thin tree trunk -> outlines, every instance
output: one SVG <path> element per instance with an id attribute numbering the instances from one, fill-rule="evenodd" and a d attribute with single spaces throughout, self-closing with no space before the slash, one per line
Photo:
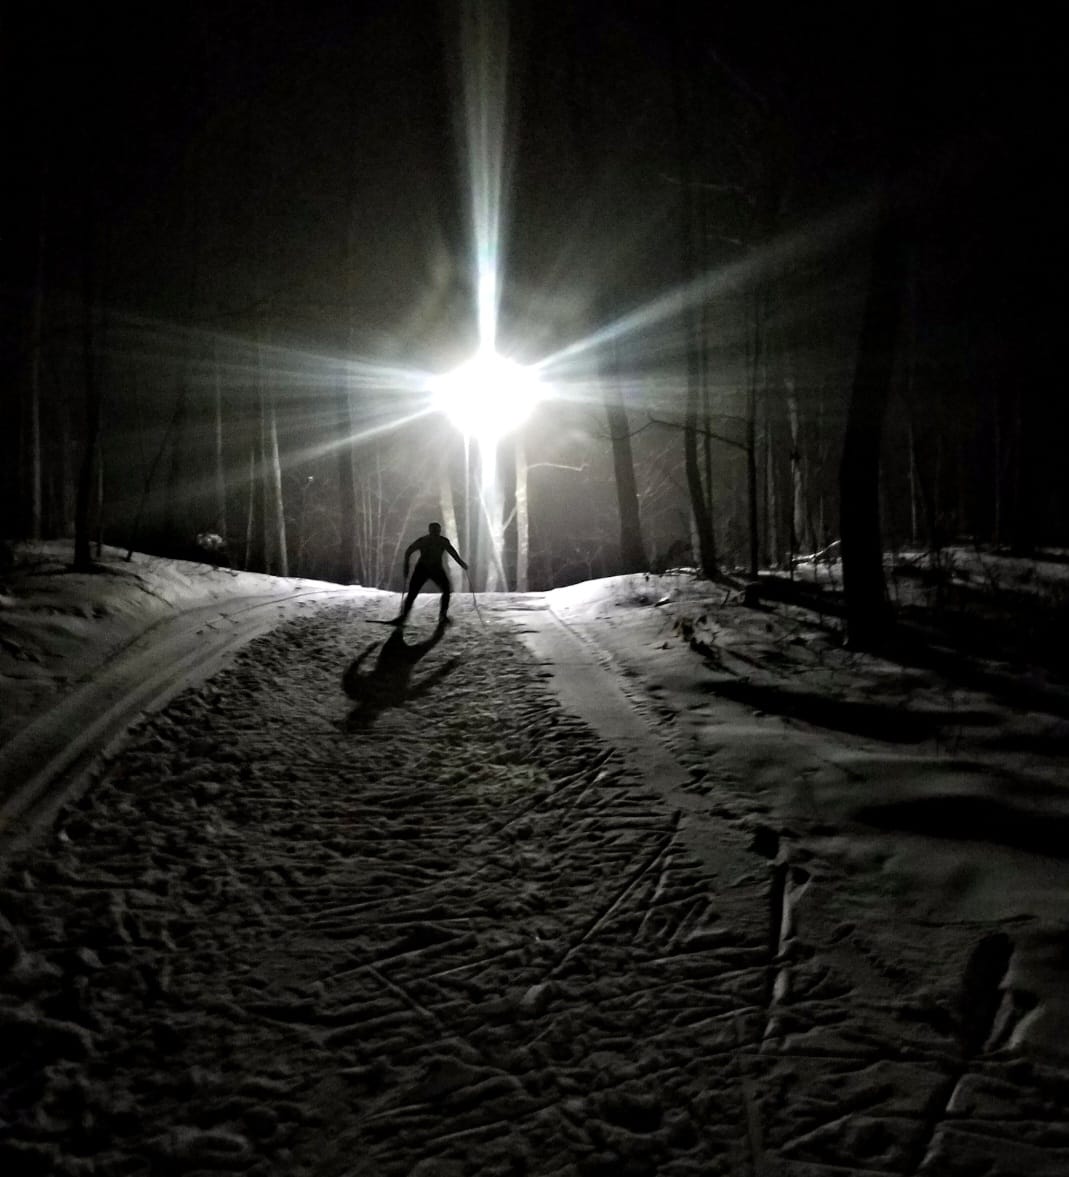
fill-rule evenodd
<path id="1" fill-rule="evenodd" d="M 918 541 L 919 529 L 919 499 L 915 431 L 911 411 L 907 424 L 908 436 L 909 464 L 908 468 L 910 507 L 910 529 L 911 545 L 916 546 Z"/>
<path id="2" fill-rule="evenodd" d="M 166 482 L 166 523 L 169 543 L 178 551 L 183 551 L 187 545 L 186 529 L 183 524 L 180 506 L 182 473 L 188 393 L 185 372 L 180 375 L 176 398 L 176 406 L 171 441 L 171 450 Z"/>
<path id="3" fill-rule="evenodd" d="M 442 525 L 446 536 L 459 548 L 460 539 L 457 527 L 457 521 L 448 455 L 447 450 L 442 454 L 439 468 L 439 500 Z"/>
<path id="4" fill-rule="evenodd" d="M 58 529 L 64 537 L 71 535 L 74 530 L 74 520 L 76 512 L 76 486 L 77 480 L 74 469 L 74 444 L 71 410 L 65 403 L 57 404 L 59 420 L 59 447 L 55 488 L 56 492 L 56 510 L 59 521 Z"/>
<path id="5" fill-rule="evenodd" d="M 222 400 L 222 383 L 217 342 L 214 351 L 214 380 L 213 384 L 214 400 L 214 482 L 215 513 L 214 526 L 219 535 L 226 541 L 228 532 L 227 521 L 226 471 L 225 462 L 223 409 Z"/>
<path id="6" fill-rule="evenodd" d="M 385 524 L 386 516 L 384 490 L 382 452 L 377 446 L 374 451 L 375 459 L 375 486 L 373 502 L 373 512 L 370 516 L 372 530 L 369 536 L 369 546 L 374 553 L 375 566 L 371 583 L 381 585 L 388 580 L 396 564 L 402 538 L 407 530 L 407 521 L 411 512 L 411 506 L 406 510 L 405 526 L 401 528 L 396 536 L 392 554 L 388 556 L 386 551 Z"/>
<path id="7" fill-rule="evenodd" d="M 757 424 L 757 387 L 761 349 L 761 334 L 759 309 L 755 298 L 754 308 L 752 368 L 747 388 L 746 417 L 746 446 L 748 510 L 749 556 L 749 571 L 751 578 L 758 575 L 760 559 L 760 540 L 758 514 Z M 766 523 L 769 517 L 766 511 Z"/>
<path id="8" fill-rule="evenodd" d="M 791 446 L 792 502 L 792 553 L 813 550 L 807 535 L 806 492 L 806 480 L 803 455 L 800 416 L 797 392 L 793 376 L 787 375 L 785 385 Z"/>
<path id="9" fill-rule="evenodd" d="M 285 577 L 289 575 L 287 541 L 283 497 L 283 491 L 278 439 L 276 410 L 273 397 L 268 389 L 265 393 L 267 400 L 267 499 L 271 536 L 271 544 L 274 557 L 270 570 L 273 574 Z"/>
<path id="10" fill-rule="evenodd" d="M 166 450 L 172 431 L 176 425 L 179 408 L 177 403 L 174 412 L 150 466 L 146 469 L 144 481 L 132 529 L 126 560 L 130 562 L 140 534 L 140 529 L 145 509 L 158 466 Z M 145 459 L 144 446 L 144 430 L 139 383 L 135 379 L 133 386 L 142 465 Z"/>
<path id="11" fill-rule="evenodd" d="M 93 507 L 94 531 L 96 546 L 96 558 L 101 559 L 103 542 L 104 485 L 104 464 L 102 438 L 98 435 L 96 467 L 96 482 Z"/>
<path id="12" fill-rule="evenodd" d="M 903 337 L 904 353 L 902 365 L 904 376 L 904 399 L 907 411 L 910 511 L 910 531 L 911 545 L 916 546 L 919 534 L 918 483 L 918 470 L 914 421 L 914 401 L 918 345 L 918 319 L 919 315 L 916 260 L 911 251 L 909 278 L 904 287 L 904 312 Z"/>
<path id="13" fill-rule="evenodd" d="M 827 423 L 824 397 L 825 389 L 822 381 L 818 395 L 817 418 L 817 435 L 816 448 L 818 468 L 819 488 L 817 533 L 819 550 L 823 550 L 829 546 L 832 537 L 828 534 L 826 496 L 829 451 L 830 447 L 826 434 Z"/>
<path id="14" fill-rule="evenodd" d="M 618 383 L 618 373 L 615 366 L 607 386 L 605 404 L 612 448 L 620 531 L 620 571 L 628 573 L 642 571 L 647 567 L 642 538 L 641 523 L 630 431 L 630 424 Z"/>
<path id="15" fill-rule="evenodd" d="M 243 567 L 247 570 L 251 569 L 256 559 L 256 547 L 258 531 L 256 527 L 256 507 L 260 481 L 257 477 L 256 443 L 254 439 L 250 444 L 249 451 L 248 477 L 247 484 L 248 490 Z"/>
<path id="16" fill-rule="evenodd" d="M 503 495 L 499 470 L 497 442 L 480 443 L 480 500 L 487 554 L 485 592 L 507 591 L 507 585 L 502 558 L 504 540 Z"/>
<path id="17" fill-rule="evenodd" d="M 710 579 L 718 574 L 711 520 L 704 488 L 702 484 L 698 445 L 698 391 L 693 381 L 688 381 L 687 404 L 683 435 L 685 472 L 698 543 L 697 554 L 701 571 Z"/>
<path id="18" fill-rule="evenodd" d="M 766 524 L 766 558 L 769 564 L 777 566 L 780 556 L 779 509 L 775 473 L 775 453 L 771 418 L 766 405 L 764 428 L 765 479 Z"/>
<path id="19" fill-rule="evenodd" d="M 337 467 L 339 514 L 339 551 L 336 578 L 340 584 L 350 584 L 356 577 L 356 489 L 353 465 L 351 396 L 347 374 L 342 373 L 336 392 L 336 411 L 338 419 Z"/>
<path id="20" fill-rule="evenodd" d="M 844 591 L 848 640 L 854 648 L 876 648 L 885 640 L 892 622 L 884 578 L 879 499 L 879 475 L 882 426 L 892 386 L 896 338 L 899 330 L 905 275 L 903 229 L 884 199 L 874 236 L 872 258 L 840 468 L 840 505 Z"/>
<path id="21" fill-rule="evenodd" d="M 82 278 L 83 282 L 82 356 L 85 402 L 85 431 L 83 456 L 78 478 L 75 508 L 74 565 L 78 571 L 89 571 L 93 565 L 91 553 L 92 502 L 96 476 L 96 462 L 102 415 L 102 393 L 96 367 L 96 284 L 98 259 L 96 255 L 96 220 L 93 194 L 88 190 L 83 198 Z"/>
<path id="22" fill-rule="evenodd" d="M 262 551 L 262 557 L 258 564 L 260 571 L 271 574 L 275 553 L 275 536 L 271 527 L 271 510 L 269 498 L 269 459 L 270 447 L 267 396 L 264 384 L 261 344 L 257 343 L 256 381 L 259 416 L 257 500 L 259 541 Z"/>
<path id="23" fill-rule="evenodd" d="M 43 178 L 40 198 L 30 339 L 30 364 L 27 415 L 27 453 L 29 503 L 28 536 L 37 541 L 43 537 L 43 485 L 41 419 L 41 371 L 45 290 L 45 266 L 46 244 L 45 213 L 46 192 Z"/>
<path id="24" fill-rule="evenodd" d="M 954 443 L 955 537 L 968 537 L 974 542 L 976 538 L 975 522 L 972 515 L 968 484 L 970 465 L 967 440 L 962 436 L 958 436 Z M 960 419 L 956 424 L 957 429 L 961 427 Z"/>
<path id="25" fill-rule="evenodd" d="M 714 473 L 712 453 L 712 420 L 706 364 L 702 363 L 702 421 L 704 426 L 703 445 L 704 480 L 709 531 L 709 542 L 713 564 L 718 567 L 719 561 L 717 546 L 713 483 Z M 708 337 L 703 333 L 703 339 Z"/>
<path id="26" fill-rule="evenodd" d="M 1034 537 L 1033 476 L 1032 465 L 1030 461 L 1031 439 L 1025 427 L 1024 398 L 1020 387 L 1015 389 L 1013 407 L 1013 431 L 1015 463 L 1012 532 L 1012 549 L 1015 555 L 1027 556 L 1033 553 L 1035 545 Z"/>
<path id="27" fill-rule="evenodd" d="M 517 435 L 515 443 L 515 466 L 516 470 L 515 485 L 516 535 L 516 592 L 529 592 L 529 522 L 528 499 L 528 474 L 524 444 L 521 436 Z"/>
<path id="28" fill-rule="evenodd" d="M 687 84 L 692 74 L 684 62 L 684 40 L 687 35 L 684 22 L 678 22 L 674 29 L 672 47 L 675 63 L 673 92 L 677 161 L 680 177 L 680 199 L 678 225 L 679 270 L 682 281 L 688 282 L 701 272 L 705 257 L 705 243 L 702 237 L 701 195 L 694 183 L 695 164 L 701 167 L 703 152 L 701 139 L 702 117 L 699 105 L 701 94 Z M 711 490 L 703 486 L 698 448 L 699 404 L 703 386 L 702 375 L 702 319 L 700 310 L 688 315 L 686 324 L 686 371 L 687 389 L 683 436 L 685 473 L 698 542 L 697 558 L 702 572 L 711 579 L 718 574 L 712 518 L 710 510 Z"/>

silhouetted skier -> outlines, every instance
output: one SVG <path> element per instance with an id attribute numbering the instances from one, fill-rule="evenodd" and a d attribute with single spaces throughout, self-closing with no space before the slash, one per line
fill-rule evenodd
<path id="1" fill-rule="evenodd" d="M 440 523 L 433 522 L 428 525 L 428 534 L 417 538 L 406 550 L 404 556 L 404 574 L 407 579 L 410 559 L 414 553 L 418 553 L 417 562 L 413 570 L 401 614 L 396 620 L 396 624 L 404 624 L 424 583 L 429 579 L 439 587 L 441 593 L 439 615 L 439 625 L 446 623 L 451 591 L 451 584 L 443 563 L 444 556 L 448 554 L 466 571 L 468 566 L 447 538 L 441 535 Z"/>

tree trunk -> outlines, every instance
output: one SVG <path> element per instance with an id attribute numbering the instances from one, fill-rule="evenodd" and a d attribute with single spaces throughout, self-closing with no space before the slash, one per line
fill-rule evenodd
<path id="1" fill-rule="evenodd" d="M 900 322 L 905 276 L 903 227 L 884 199 L 875 230 L 867 295 L 863 313 L 856 366 L 848 412 L 839 479 L 843 575 L 848 643 L 855 648 L 878 648 L 888 635 L 892 621 L 885 585 L 879 506 L 879 472 L 882 426 L 892 386 L 896 339 Z"/>
<path id="2" fill-rule="evenodd" d="M 521 435 L 517 435 L 515 443 L 515 500 L 516 522 L 516 592 L 529 592 L 529 522 L 528 499 L 528 475 L 525 449 Z"/>
<path id="3" fill-rule="evenodd" d="M 486 569 L 485 592 L 507 591 L 507 583 L 503 563 L 504 531 L 503 506 L 503 493 L 498 465 L 498 443 L 493 441 L 479 443 L 480 471 L 480 496 L 481 514 L 486 540 Z"/>
<path id="4" fill-rule="evenodd" d="M 748 507 L 749 560 L 749 575 L 757 578 L 760 562 L 760 540 L 758 508 L 757 425 L 757 386 L 761 348 L 760 321 L 756 299 L 754 308 L 752 368 L 747 387 L 746 416 L 746 448 Z M 766 510 L 766 523 L 769 517 Z"/>
<path id="5" fill-rule="evenodd" d="M 92 503 L 96 478 L 96 464 L 102 412 L 102 393 L 96 367 L 97 324 L 96 319 L 96 219 L 92 192 L 88 191 L 83 198 L 82 279 L 83 283 L 82 356 L 85 402 L 85 426 L 84 449 L 78 478 L 75 508 L 74 564 L 75 570 L 88 571 L 93 565 L 91 553 Z"/>
<path id="6" fill-rule="evenodd" d="M 226 473 L 224 445 L 224 431 L 222 397 L 222 382 L 218 352 L 218 344 L 216 343 L 214 353 L 214 380 L 213 384 L 214 400 L 214 528 L 225 542 L 228 534 L 227 517 Z"/>
<path id="7" fill-rule="evenodd" d="M 778 565 L 780 556 L 779 509 L 776 481 L 775 452 L 773 431 L 771 418 L 766 401 L 764 428 L 766 545 L 766 559 L 769 565 Z"/>
<path id="8" fill-rule="evenodd" d="M 145 471 L 143 484 L 133 524 L 126 558 L 127 562 L 131 561 L 133 553 L 140 535 L 141 524 L 158 466 L 166 450 L 172 431 L 175 427 L 180 409 L 178 402 L 150 465 L 146 464 L 144 446 L 144 426 L 139 383 L 135 380 L 131 383 L 134 397 L 142 467 Z"/>
<path id="9" fill-rule="evenodd" d="M 183 459 L 185 447 L 187 402 L 188 391 L 185 372 L 180 375 L 176 398 L 176 404 L 171 441 L 170 463 L 167 469 L 166 490 L 166 524 L 168 541 L 177 553 L 182 553 L 187 546 L 189 538 L 180 507 Z"/>
<path id="10" fill-rule="evenodd" d="M 439 469 L 439 499 L 441 520 L 444 533 L 460 551 L 460 538 L 458 530 L 448 452 L 446 449 L 442 454 Z"/>
<path id="11" fill-rule="evenodd" d="M 269 570 L 272 574 L 284 577 L 288 576 L 288 555 L 276 413 L 273 397 L 269 391 L 264 391 L 267 400 L 266 475 L 267 480 L 266 493 L 267 510 L 270 532 L 270 545 L 268 549 L 273 556 Z"/>
<path id="12" fill-rule="evenodd" d="M 102 554 L 103 538 L 104 498 L 104 463 L 102 437 L 98 434 L 97 456 L 96 463 L 96 480 L 93 507 L 93 532 L 95 537 L 96 551 L 96 557 L 99 561 Z"/>
<path id="13" fill-rule="evenodd" d="M 703 229 L 703 192 L 694 183 L 695 165 L 702 168 L 704 119 L 700 106 L 703 91 L 687 84 L 693 73 L 685 61 L 687 31 L 684 21 L 675 24 L 672 47 L 675 63 L 673 91 L 677 159 L 680 178 L 680 199 L 678 223 L 679 268 L 681 281 L 689 283 L 704 270 L 706 251 Z M 712 579 L 718 573 L 711 507 L 712 490 L 703 486 L 698 446 L 699 404 L 703 389 L 703 312 L 700 308 L 689 313 L 684 328 L 686 332 L 686 373 L 687 387 L 683 442 L 685 472 L 698 545 L 696 554 L 701 572 Z"/>
<path id="14" fill-rule="evenodd" d="M 692 382 L 688 382 L 687 404 L 684 428 L 684 451 L 685 471 L 698 545 L 697 555 L 700 569 L 705 576 L 712 578 L 718 574 L 713 529 L 706 496 L 701 477 L 698 437 L 698 390 Z"/>
<path id="15" fill-rule="evenodd" d="M 642 538 L 641 524 L 630 432 L 630 424 L 618 383 L 618 373 L 615 363 L 606 389 L 605 404 L 612 448 L 620 531 L 620 571 L 627 573 L 644 571 L 647 566 Z"/>
<path id="16" fill-rule="evenodd" d="M 909 268 L 909 279 L 904 286 L 904 328 L 902 368 L 903 372 L 903 394 L 907 417 L 908 471 L 910 507 L 910 544 L 916 546 L 919 534 L 919 477 L 914 420 L 915 416 L 914 403 L 918 352 L 919 305 L 916 258 L 911 256 Z"/>
<path id="17" fill-rule="evenodd" d="M 64 536 L 73 535 L 76 510 L 76 475 L 74 469 L 74 432 L 71 409 L 64 403 L 57 403 L 59 442 L 54 483 L 55 501 L 54 509 L 57 521 L 57 531 Z"/>
<path id="18" fill-rule="evenodd" d="M 793 376 L 787 376 L 785 386 L 791 447 L 792 525 L 792 554 L 812 550 L 811 538 L 808 534 L 806 503 L 806 480 L 802 446 L 802 434 L 797 393 Z"/>
<path id="19" fill-rule="evenodd" d="M 908 474 L 910 509 L 910 533 L 911 545 L 915 547 L 918 541 L 919 529 L 919 497 L 915 431 L 911 411 L 907 422 L 908 438 Z"/>
<path id="20" fill-rule="evenodd" d="M 262 461 L 260 450 L 260 422 L 258 417 L 255 430 L 250 431 L 249 448 L 248 483 L 247 489 L 248 497 L 246 518 L 245 549 L 243 565 L 246 570 L 264 571 L 265 557 L 263 548 L 264 531 L 260 523 L 262 517 L 263 499 L 262 495 L 263 481 L 260 472 Z"/>
<path id="21" fill-rule="evenodd" d="M 353 459 L 351 395 L 348 383 L 348 375 L 343 372 L 336 390 L 337 438 L 337 464 L 339 519 L 339 549 L 336 579 L 340 584 L 351 584 L 356 577 L 356 499 L 357 495 Z"/>
<path id="22" fill-rule="evenodd" d="M 41 371 L 45 290 L 45 258 L 46 248 L 45 207 L 46 193 L 42 182 L 36 250 L 36 260 L 30 336 L 30 364 L 27 413 L 26 448 L 29 512 L 26 531 L 30 539 L 39 540 L 43 535 L 43 491 L 41 413 Z"/>
<path id="23" fill-rule="evenodd" d="M 1035 526 L 1033 465 L 1032 456 L 1034 448 L 1032 430 L 1026 428 L 1026 416 L 1023 392 L 1019 386 L 1015 388 L 1012 409 L 1013 451 L 1015 462 L 1012 499 L 1011 540 L 1013 555 L 1031 556 L 1035 549 Z"/>
<path id="24" fill-rule="evenodd" d="M 700 353 L 701 363 L 701 416 L 704 427 L 703 442 L 704 480 L 709 526 L 709 542 L 712 562 L 714 566 L 719 567 L 719 558 L 716 540 L 716 516 L 714 502 L 714 468 L 712 450 L 712 436 L 713 428 L 708 369 L 708 357 L 703 345 Z M 704 341 L 709 339 L 709 326 L 704 307 L 701 316 L 702 331 L 701 338 Z"/>

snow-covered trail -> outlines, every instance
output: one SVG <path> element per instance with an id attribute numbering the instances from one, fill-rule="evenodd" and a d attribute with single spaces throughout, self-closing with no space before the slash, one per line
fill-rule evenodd
<path id="1" fill-rule="evenodd" d="M 94 666 L 81 684 L 24 723 L 13 737 L 0 744 L 0 845 L 33 837 L 39 827 L 48 824 L 65 797 L 88 783 L 87 774 L 113 743 L 122 742 L 129 727 L 143 711 L 158 708 L 191 683 L 210 677 L 239 647 L 282 622 L 331 600 L 369 592 L 313 582 L 306 586 L 287 585 L 274 593 L 232 596 L 191 608 L 149 626 L 102 666 Z"/>
<path id="2" fill-rule="evenodd" d="M 1069 1170 L 1069 1135 L 1058 1073 L 983 1049 L 996 1027 L 1008 940 L 971 945 L 937 930 L 885 960 L 870 899 L 851 896 L 849 878 L 821 877 L 736 818 L 739 797 L 661 746 L 594 656 L 535 601 L 510 601 L 481 621 L 466 610 L 438 643 L 407 652 L 366 622 L 369 603 L 344 603 L 289 622 L 246 647 L 233 664 L 148 718 L 94 787 L 61 812 L 51 837 L 13 863 L 0 888 L 0 1021 L 3 1027 L 0 1163 L 6 1172 L 62 1174 L 250 1173 L 259 1175 L 648 1174 L 1057 1174 Z M 965 1009 L 924 981 L 932 952 L 960 955 Z"/>

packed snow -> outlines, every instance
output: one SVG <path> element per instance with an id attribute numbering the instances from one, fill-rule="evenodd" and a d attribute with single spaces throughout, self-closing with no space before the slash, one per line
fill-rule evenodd
<path id="1" fill-rule="evenodd" d="M 76 765 L 56 762 L 48 820 L 20 839 L 5 828 L 0 901 L 0 1166 L 15 1174 L 666 1174 L 934 1174 L 1059 1175 L 1069 1172 L 1069 888 L 1066 687 L 1026 666 L 974 657 L 955 675 L 940 651 L 898 662 L 846 650 L 833 619 L 788 603 L 759 603 L 688 573 L 614 578 L 541 594 L 456 595 L 451 627 L 435 630 L 436 601 L 423 597 L 404 632 L 368 624 L 396 613 L 396 594 L 268 578 L 105 551 L 101 573 L 75 578 L 50 546 L 6 574 L 0 609 L 3 801 L 13 813 L 25 784 L 11 747 L 56 739 L 56 715 L 88 732 L 100 712 L 143 713 L 121 740 L 109 727 Z M 148 667 L 152 649 L 179 681 L 145 695 L 121 666 Z"/>

